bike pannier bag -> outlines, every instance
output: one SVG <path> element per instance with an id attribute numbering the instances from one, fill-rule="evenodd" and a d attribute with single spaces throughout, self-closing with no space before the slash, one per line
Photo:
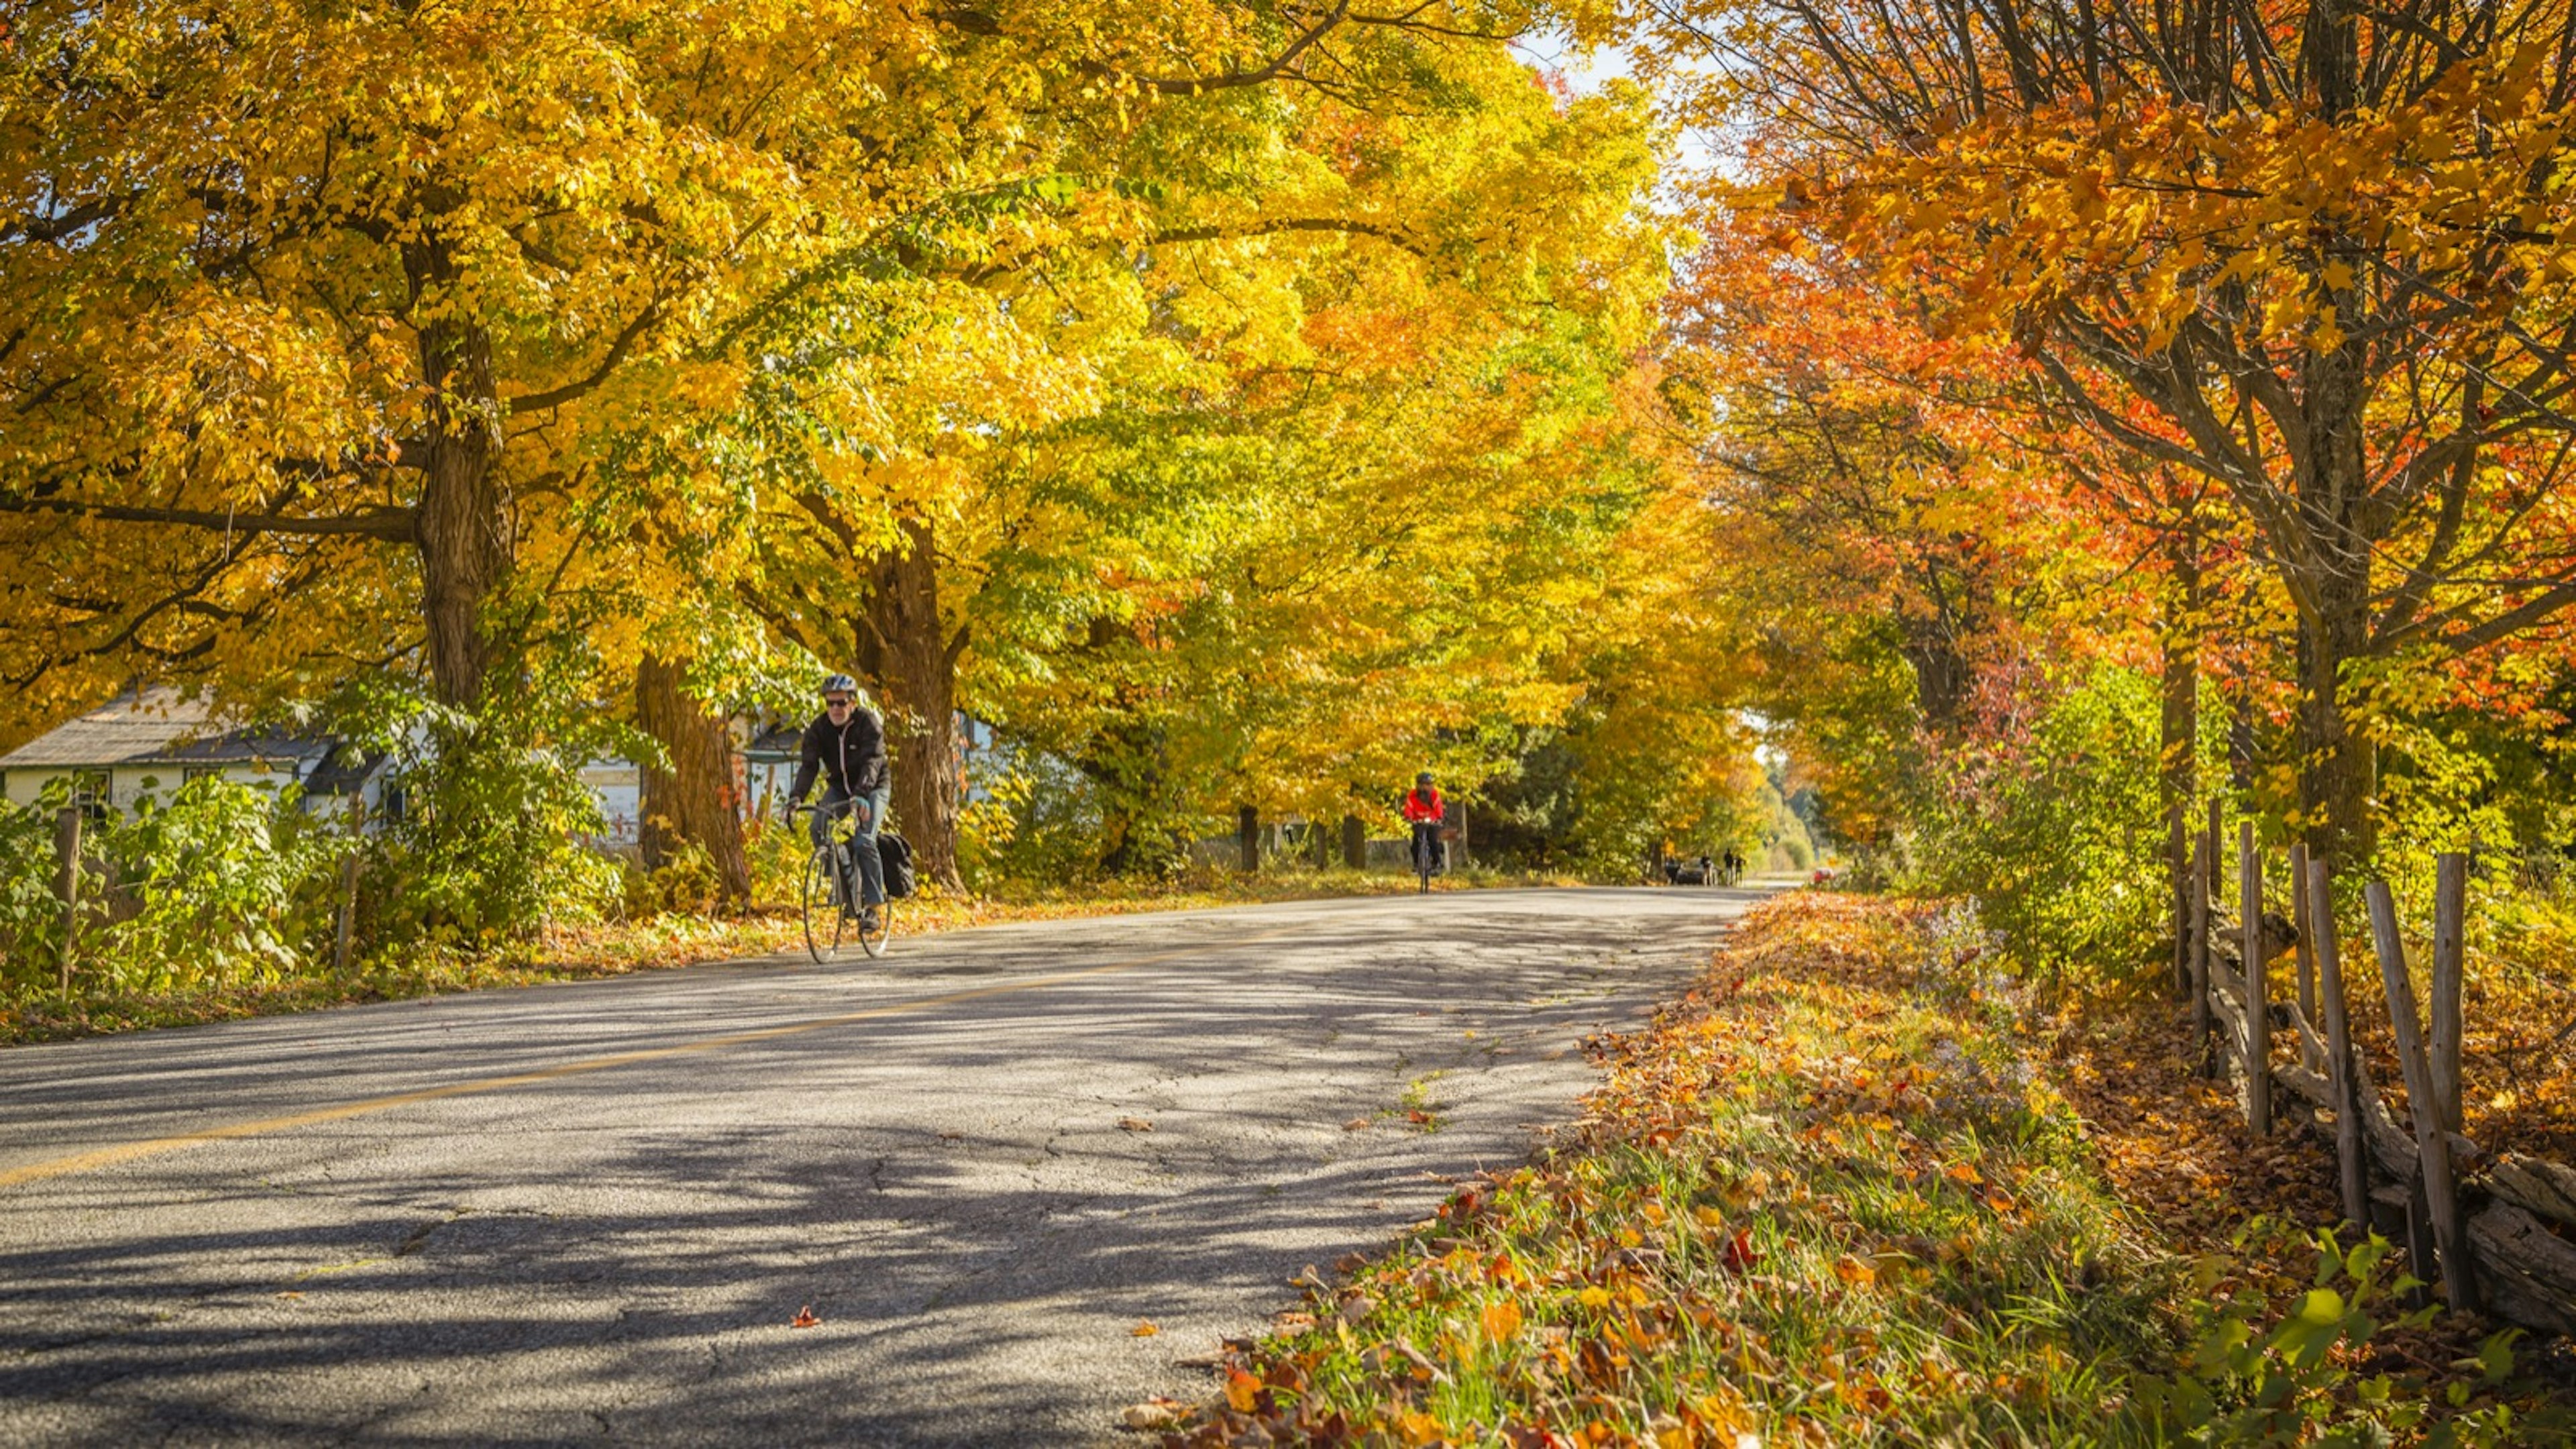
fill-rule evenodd
<path id="1" fill-rule="evenodd" d="M 878 844 L 883 870 L 885 892 L 890 899 L 902 899 L 912 895 L 916 885 L 911 846 L 899 835 L 888 831 L 879 833 Z"/>

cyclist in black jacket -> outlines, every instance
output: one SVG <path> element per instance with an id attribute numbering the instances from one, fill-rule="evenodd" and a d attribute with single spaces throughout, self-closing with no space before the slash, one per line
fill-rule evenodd
<path id="1" fill-rule="evenodd" d="M 890 777 L 880 716 L 857 701 L 858 686 L 850 676 L 835 673 L 823 682 L 825 709 L 803 732 L 798 768 L 789 789 L 790 811 L 808 795 L 819 770 L 826 778 L 825 795 L 809 821 L 812 837 L 817 846 L 827 843 L 836 820 L 846 814 L 854 823 L 849 854 L 859 876 L 859 912 L 864 927 L 872 928 L 876 909 L 886 901 L 877 835 L 882 826 L 890 792 Z"/>

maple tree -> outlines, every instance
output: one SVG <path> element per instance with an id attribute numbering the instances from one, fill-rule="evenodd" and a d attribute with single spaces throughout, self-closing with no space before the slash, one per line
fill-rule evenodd
<path id="1" fill-rule="evenodd" d="M 1754 215 L 1712 228 L 1670 300 L 1674 442 L 1713 509 L 1723 564 L 1714 583 L 1724 617 L 1743 623 L 1747 701 L 1795 739 L 1791 749 L 1821 790 L 1835 831 L 1854 845 L 1883 846 L 1936 802 L 1943 761 L 2019 729 L 2048 671 L 2132 649 L 2137 602 L 2125 568 L 2139 541 L 2062 483 L 2069 439 L 2032 411 L 2029 372 L 1982 337 L 1928 337 L 1863 267 L 1833 258 L 1803 258 L 1769 244 L 1767 220 Z"/>
<path id="2" fill-rule="evenodd" d="M 953 879 L 955 669 L 966 642 L 940 574 L 977 568 L 985 444 L 1090 413 L 1145 334 L 1131 261 L 1162 247 L 1443 253 L 1450 271 L 1575 264 L 1590 210 L 1511 236 L 1578 169 L 1501 132 L 1547 109 L 1499 43 L 1529 22 L 1513 6 L 1357 7 L 789 7 L 746 1 L 678 12 L 615 3 L 338 11 L 236 3 L 213 25 L 176 24 L 145 7 L 30 6 L 13 20 L 6 70 L 6 386 L 20 422 L 0 463 L 0 528 L 8 532 L 10 729 L 51 719 L 136 669 L 212 683 L 239 702 L 297 699 L 410 658 L 447 706 L 475 709 L 494 670 L 609 695 L 635 669 L 638 720 L 681 770 L 651 780 L 689 832 L 715 829 L 706 702 L 774 696 L 793 654 L 862 666 L 890 713 L 905 799 L 933 878 Z M 1403 117 L 1484 114 L 1485 122 L 1406 141 Z M 1526 165 L 1479 175 L 1469 145 L 1520 145 Z M 1059 326 L 1045 309 L 1083 291 L 1101 311 Z M 707 841 L 732 882 L 739 845 Z M 1625 176 L 1645 152 L 1626 121 Z"/>
<path id="3" fill-rule="evenodd" d="M 1296 89 L 1156 111 L 1127 139 L 1117 185 L 1076 178 L 1010 205 L 1052 242 L 973 288 L 940 274 L 876 290 L 884 307 L 940 318 L 963 348 L 887 347 L 917 324 L 877 325 L 779 387 L 755 430 L 841 434 L 832 367 L 903 382 L 868 394 L 918 398 L 919 424 L 855 465 L 791 457 L 770 523 L 758 530 L 759 607 L 776 628 L 819 652 L 847 648 L 900 714 L 942 724 L 955 704 L 1079 765 L 1116 804 L 1101 851 L 1116 868 L 1145 863 L 1179 821 L 1239 806 L 1337 816 L 1424 758 L 1470 758 L 1478 719 L 1543 715 L 1573 691 L 1535 683 L 1580 601 L 1544 579 L 1545 547 L 1617 532 L 1532 533 L 1568 521 L 1568 488 L 1631 509 L 1649 493 L 1600 428 L 1626 351 L 1647 326 L 1660 262 L 1638 206 L 1653 154 L 1634 98 L 1558 104 L 1495 42 L 1436 45 L 1406 40 L 1405 90 Z M 946 861 L 954 775 L 899 783 L 898 815 Z M 1415 72 L 1435 65 L 1440 105 L 1409 113 L 1434 82 Z"/>
<path id="4" fill-rule="evenodd" d="M 549 565 L 579 542 L 563 533 L 611 441 L 663 416 L 723 408 L 744 378 L 728 344 L 760 311 L 868 252 L 897 251 L 925 209 L 1037 173 L 1144 97 L 1254 84 L 1366 19 L 1330 9 L 1000 7 L 930 13 L 873 5 L 519 3 L 330 9 L 249 0 L 185 19 L 148 5 L 31 4 L 13 12 L 1 105 L 6 387 L 16 415 L 1 502 L 23 556 L 49 565 L 13 597 L 31 620 L 11 676 L 28 689 L 87 659 L 101 667 L 57 686 L 69 698 L 128 660 L 199 664 L 237 630 L 282 621 L 273 599 L 342 589 L 388 596 L 369 647 L 420 646 L 441 699 L 474 702 L 492 661 L 495 598 L 527 563 Z M 153 589 L 115 570 L 147 553 L 181 587 Z M 345 655 L 344 638 L 307 638 L 281 657 Z"/>
<path id="5" fill-rule="evenodd" d="M 1942 7 L 1791 2 L 1627 6 L 1592 22 L 1626 38 L 1683 118 L 1738 127 L 1749 186 L 1705 188 L 1710 205 L 1775 205 L 1794 246 L 1851 257 L 1940 330 L 2006 335 L 2092 428 L 2140 456 L 2208 480 L 2249 523 L 2297 621 L 2303 824 L 2319 849 L 2367 855 L 2374 835 L 2370 701 L 2386 675 L 2545 630 L 2576 598 L 2576 563 L 2561 509 L 2571 313 L 2561 163 L 2572 95 L 2566 6 L 2405 6 L 2365 15 L 2333 3 L 2192 3 L 2139 12 L 2008 1 L 1969 12 Z"/>

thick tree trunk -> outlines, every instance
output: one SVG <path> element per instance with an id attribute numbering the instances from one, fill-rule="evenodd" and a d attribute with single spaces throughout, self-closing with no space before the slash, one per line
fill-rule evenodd
<path id="1" fill-rule="evenodd" d="M 2299 506 L 2307 588 L 2300 619 L 2302 802 L 2312 859 L 2326 859 L 2340 872 L 2359 869 L 2376 853 L 2375 747 L 2357 731 L 2342 668 L 2370 654 L 2373 613 L 2370 562 L 2390 523 L 2383 503 L 2372 498 L 2363 430 L 2369 398 L 2362 345 L 2348 338 L 2343 345 L 2306 356 L 2299 401 L 2306 448 L 2297 454 Z M 2333 117 L 2350 113 L 2356 27 L 2349 6 L 2324 5 L 2313 19 L 2320 109 Z M 2350 316 L 2352 298 L 2338 298 Z"/>
<path id="2" fill-rule="evenodd" d="M 1252 805 L 1242 805 L 1238 812 L 1238 844 L 1240 869 L 1246 874 L 1258 873 L 1261 851 L 1261 830 L 1258 810 Z"/>
<path id="3" fill-rule="evenodd" d="M 885 712 L 886 733 L 894 770 L 893 815 L 913 850 L 916 872 L 950 890 L 963 890 L 957 863 L 957 825 L 962 802 L 962 761 L 956 724 L 954 677 L 956 646 L 947 633 L 940 612 L 934 535 L 927 521 L 907 521 L 902 546 L 878 561 L 863 638 L 861 669 L 873 679 Z"/>
<path id="4" fill-rule="evenodd" d="M 2376 826 L 2373 808 L 2376 785 L 2376 747 L 2356 729 L 2341 673 L 2343 665 L 2366 649 L 2367 598 L 2337 579 L 2329 589 L 2325 617 L 2301 622 L 2301 794 L 2311 858 L 2330 860 L 2338 871 L 2358 869 L 2376 853 Z"/>
<path id="5" fill-rule="evenodd" d="M 714 869 L 723 902 L 737 906 L 749 901 L 750 886 L 731 743 L 726 725 L 685 692 L 682 667 L 672 661 L 648 654 L 639 663 L 636 676 L 636 723 L 668 753 L 671 768 L 643 768 L 640 843 L 647 868 L 666 865 L 683 841 L 704 848 Z"/>
<path id="6" fill-rule="evenodd" d="M 428 386 L 427 428 L 420 443 L 424 476 L 417 509 L 416 544 L 423 570 L 423 608 L 433 685 L 441 702 L 471 709 L 481 701 L 491 653 L 482 615 L 487 596 L 508 576 L 514 550 L 500 479 L 503 434 L 488 331 L 469 323 L 441 319 L 423 325 L 418 342 L 423 377 Z M 459 270 L 443 242 L 426 240 L 405 247 L 405 261 L 416 302 L 430 292 L 452 296 Z"/>
<path id="7" fill-rule="evenodd" d="M 1948 735 L 1963 723 L 1974 682 L 1973 671 L 1968 661 L 1960 654 L 1946 620 L 1927 616 L 1902 619 L 1903 638 L 1899 649 L 1915 675 L 1919 709 L 1925 724 L 1937 733 Z"/>

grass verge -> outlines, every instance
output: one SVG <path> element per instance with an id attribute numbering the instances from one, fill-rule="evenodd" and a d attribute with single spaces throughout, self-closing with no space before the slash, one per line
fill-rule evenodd
<path id="1" fill-rule="evenodd" d="M 153 993 L 82 990 L 78 974 L 69 1000 L 45 990 L 0 997 L 0 1047 L 471 991 L 587 979 L 803 950 L 801 927 L 793 908 L 771 905 L 734 917 L 667 911 L 636 920 L 550 928 L 531 940 L 479 952 L 426 947 L 362 961 L 347 971 L 278 972 L 184 991 Z M 903 938 L 990 924 L 1407 892 L 1415 889 L 1414 877 L 1341 870 L 1302 870 L 1251 876 L 1212 873 L 1165 885 L 1108 882 L 1042 889 L 1012 886 L 994 897 L 919 896 L 903 904 L 897 928 Z M 1479 871 L 1452 878 L 1443 889 L 1558 884 L 1552 879 Z"/>
<path id="2" fill-rule="evenodd" d="M 1350 1261 L 1268 1340 L 1235 1345 L 1220 1369 L 1222 1397 L 1168 1427 L 1167 1444 L 1743 1445 L 1748 1443 L 2002 1445 L 2354 1442 L 2542 1442 L 2506 1391 L 2502 1344 L 2439 1398 L 2423 1379 L 2371 1370 L 2368 1344 L 2388 1331 L 2390 1278 L 2381 1247 L 2307 1243 L 2311 1273 L 2277 1307 L 2270 1261 L 2174 1251 L 2154 1218 L 2125 1204 L 2103 1173 L 2083 1120 L 2027 1045 L 2051 1039 L 1984 959 L 1984 938 L 1966 915 L 1866 898 L 1803 892 L 1768 902 L 1746 918 L 1700 988 L 1640 1032 L 1597 1042 L 1607 1076 L 1578 1125 L 1527 1168 L 1466 1187 L 1380 1260 Z"/>

